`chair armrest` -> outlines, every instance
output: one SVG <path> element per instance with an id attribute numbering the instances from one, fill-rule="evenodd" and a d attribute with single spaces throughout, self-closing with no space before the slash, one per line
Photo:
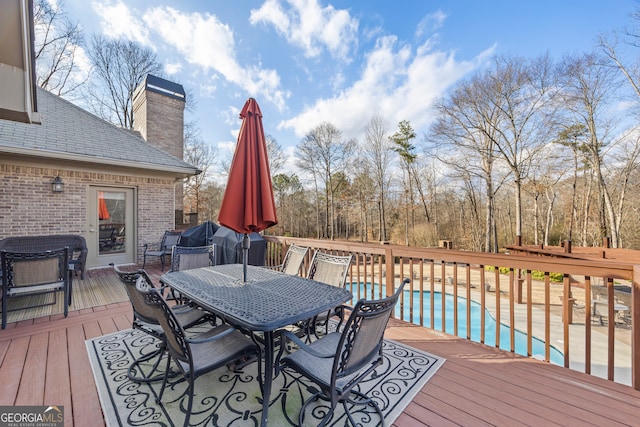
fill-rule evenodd
<path id="1" fill-rule="evenodd" d="M 282 337 L 287 339 L 295 343 L 299 348 L 299 350 L 302 350 L 314 356 L 321 358 L 330 358 L 335 357 L 335 351 L 333 354 L 332 352 L 326 353 L 317 351 L 311 348 L 303 341 L 296 335 L 289 331 L 282 331 L 281 333 Z M 281 351 L 285 346 L 286 342 L 281 342 Z M 278 360 L 281 353 L 280 351 L 278 356 Z"/>
<path id="2" fill-rule="evenodd" d="M 334 308 L 334 310 L 339 310 L 337 309 L 345 310 L 350 312 L 353 311 L 353 306 L 345 304 L 342 304 Z"/>
<path id="3" fill-rule="evenodd" d="M 143 252 L 146 252 L 150 250 L 153 251 L 160 251 L 161 249 L 161 243 L 159 242 L 153 242 L 151 243 L 145 243 L 143 246 Z"/>
<path id="4" fill-rule="evenodd" d="M 214 341 L 221 338 L 226 336 L 236 331 L 235 328 L 228 325 L 220 325 L 222 326 L 217 326 L 210 330 L 199 335 L 195 338 L 188 338 L 185 340 L 191 344 L 197 344 L 209 342 Z"/>

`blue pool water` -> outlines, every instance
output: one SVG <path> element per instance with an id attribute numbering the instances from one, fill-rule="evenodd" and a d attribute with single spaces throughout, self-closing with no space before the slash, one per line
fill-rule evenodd
<path id="1" fill-rule="evenodd" d="M 442 295 L 439 291 L 434 293 L 434 325 L 430 325 L 431 319 L 430 292 L 425 291 L 423 297 L 423 317 L 425 326 L 442 332 Z M 418 311 L 420 295 L 418 291 L 413 292 L 414 317 L 410 318 L 409 290 L 404 290 L 403 303 L 403 315 L 400 314 L 400 301 L 396 306 L 394 317 L 420 325 L 420 320 Z M 481 333 L 480 324 L 480 317 L 481 307 L 479 303 L 471 301 L 470 313 L 471 325 L 470 337 L 472 341 L 479 342 Z M 458 296 L 458 336 L 467 338 L 467 302 L 466 298 Z M 485 320 L 484 343 L 490 346 L 495 346 L 496 338 L 496 320 L 485 308 Z M 454 334 L 453 295 L 445 293 L 445 327 L 444 331 L 450 334 Z M 527 338 L 526 334 L 516 330 L 514 336 L 516 353 L 527 356 Z M 500 349 L 510 351 L 510 328 L 506 325 L 500 323 Z M 532 337 L 532 355 L 537 358 L 544 359 L 545 350 L 543 340 Z M 360 283 L 360 298 L 377 298 L 379 291 L 378 284 L 374 285 L 374 297 L 371 293 L 371 284 L 367 282 L 365 291 L 365 285 Z M 551 362 L 560 365 L 564 365 L 564 357 L 562 353 L 551 345 L 550 352 Z M 350 289 L 354 295 L 353 301 L 354 305 L 358 298 L 358 293 L 354 283 Z"/>

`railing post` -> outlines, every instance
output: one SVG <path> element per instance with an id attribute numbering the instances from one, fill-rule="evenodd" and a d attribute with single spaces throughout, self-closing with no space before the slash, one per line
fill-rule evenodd
<path id="1" fill-rule="evenodd" d="M 394 281 L 395 273 L 394 269 L 395 265 L 394 256 L 391 247 L 387 247 L 385 250 L 386 275 L 386 296 L 390 296 L 395 292 L 394 285 Z"/>
<path id="2" fill-rule="evenodd" d="M 640 390 L 640 265 L 636 264 L 633 268 L 633 273 L 631 301 L 632 331 L 631 339 L 632 353 L 632 385 L 635 390 Z"/>
<path id="3" fill-rule="evenodd" d="M 523 304 L 522 287 L 522 283 L 524 279 L 522 276 L 522 272 L 520 269 L 516 269 L 516 279 L 515 288 L 514 293 L 515 291 L 514 299 L 517 304 Z M 521 247 L 522 243 L 522 236 L 518 235 L 516 238 L 516 245 Z"/>

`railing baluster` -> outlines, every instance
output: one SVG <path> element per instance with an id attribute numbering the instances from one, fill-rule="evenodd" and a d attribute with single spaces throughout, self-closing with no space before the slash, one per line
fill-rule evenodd
<path id="1" fill-rule="evenodd" d="M 569 367 L 570 355 L 570 351 L 569 326 L 571 314 L 569 311 L 573 309 L 569 305 L 569 299 L 571 295 L 569 276 L 568 274 L 563 274 L 563 299 L 562 303 L 563 317 L 563 332 L 564 366 Z"/>
<path id="2" fill-rule="evenodd" d="M 471 304 L 468 302 L 471 301 L 471 264 L 466 264 L 466 298 L 467 302 L 466 307 L 466 317 L 467 339 L 470 340 L 471 338 Z"/>
<path id="3" fill-rule="evenodd" d="M 515 332 L 516 328 L 515 321 L 515 285 L 516 287 L 515 278 L 515 273 L 514 268 L 510 268 L 509 273 L 509 290 L 510 294 L 509 309 L 510 318 L 509 322 L 510 326 L 510 351 L 515 353 Z"/>
<path id="4" fill-rule="evenodd" d="M 458 266 L 456 262 L 452 263 L 453 271 L 453 278 L 452 282 L 453 288 L 453 305 L 454 325 L 453 334 L 457 336 L 458 334 L 458 297 L 457 284 L 458 276 L 457 274 Z"/>
<path id="5" fill-rule="evenodd" d="M 532 353 L 532 340 L 533 336 L 532 331 L 532 309 L 533 305 L 532 296 L 532 272 L 529 268 L 526 271 L 527 301 L 527 356 L 531 357 Z"/>
<path id="6" fill-rule="evenodd" d="M 551 311 L 550 302 L 550 273 L 545 271 L 544 276 L 544 284 L 545 288 L 544 292 L 545 304 L 544 328 L 545 338 L 545 360 L 550 362 L 550 309 Z M 568 336 L 564 339 L 568 341 Z"/>
<path id="7" fill-rule="evenodd" d="M 592 325 L 591 325 L 593 313 L 592 312 L 592 301 L 591 284 L 591 280 L 590 276 L 585 276 L 585 372 L 589 374 L 591 373 L 591 349 Z"/>
<path id="8" fill-rule="evenodd" d="M 615 321 L 616 323 L 614 307 L 615 301 L 613 282 L 613 278 L 607 278 L 606 280 L 608 292 L 608 338 L 609 336 L 608 345 L 608 379 L 614 381 L 615 356 Z"/>
<path id="9" fill-rule="evenodd" d="M 486 308 L 486 298 L 485 275 L 485 266 L 481 264 L 479 267 L 480 269 L 480 286 L 479 284 L 481 295 L 480 324 L 480 334 L 481 332 L 480 341 L 481 343 L 485 343 L 485 334 L 486 314 L 485 316 Z"/>
<path id="10" fill-rule="evenodd" d="M 501 323 L 501 309 L 500 298 L 501 300 L 500 293 L 500 274 L 499 267 L 494 266 L 494 277 L 495 285 L 496 303 L 495 301 L 496 307 L 495 311 L 496 323 L 496 332 L 495 330 L 496 341 L 495 346 L 499 348 L 501 344 L 500 340 L 501 334 L 500 335 Z"/>
<path id="11" fill-rule="evenodd" d="M 420 326 L 424 326 L 424 260 L 421 258 L 419 261 L 419 301 L 419 321 Z"/>
<path id="12" fill-rule="evenodd" d="M 443 260 L 441 260 L 441 281 L 440 279 L 441 287 L 441 313 L 442 311 L 441 330 L 446 333 L 446 291 L 445 287 L 446 279 L 446 262 Z"/>

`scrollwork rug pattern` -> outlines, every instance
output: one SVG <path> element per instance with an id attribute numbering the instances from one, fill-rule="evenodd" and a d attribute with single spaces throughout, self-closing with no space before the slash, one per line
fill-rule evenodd
<path id="1" fill-rule="evenodd" d="M 155 349 L 157 341 L 140 331 L 127 330 L 85 341 L 88 351 L 103 410 L 105 421 L 108 426 L 181 426 L 184 421 L 184 414 L 187 398 L 184 394 L 186 383 L 175 378 L 165 391 L 161 404 L 156 404 L 155 400 L 162 382 L 140 383 L 129 380 L 126 370 L 134 359 Z M 259 424 L 262 406 L 259 402 L 261 396 L 257 378 L 257 367 L 255 362 L 235 372 L 225 367 L 198 378 L 195 383 L 194 406 L 189 424 L 201 426 L 251 426 Z M 384 347 L 385 362 L 376 370 L 376 374 L 361 383 L 360 391 L 375 398 L 385 417 L 385 425 L 391 425 L 418 392 L 443 363 L 443 359 L 390 340 L 385 340 Z M 298 413 L 303 401 L 311 395 L 309 382 L 292 371 L 285 370 L 274 379 L 269 412 L 269 425 L 281 427 L 298 425 Z M 371 407 L 355 406 L 352 412 L 365 426 L 377 423 Z M 318 420 L 313 417 L 322 417 L 324 413 L 322 406 L 325 402 L 320 401 L 315 409 L 307 411 L 305 415 L 305 425 L 316 425 Z M 345 425 L 345 417 L 339 404 L 330 425 L 340 426 Z M 164 361 L 159 365 L 165 367 Z"/>

